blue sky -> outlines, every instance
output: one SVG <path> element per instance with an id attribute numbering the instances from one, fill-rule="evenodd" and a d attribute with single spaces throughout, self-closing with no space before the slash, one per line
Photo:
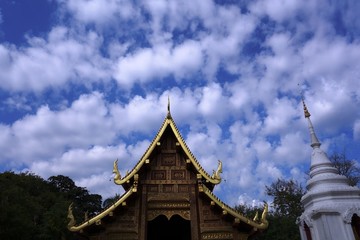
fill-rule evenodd
<path id="1" fill-rule="evenodd" d="M 263 189 L 278 178 L 295 179 L 304 183 L 310 162 L 309 135 L 300 100 L 303 91 L 318 136 L 328 153 L 345 151 L 349 159 L 360 160 L 360 64 L 360 22 L 357 17 L 360 7 L 359 1 L 293 0 L 220 1 L 201 0 L 183 1 L 63 0 L 2 0 L 0 7 L 0 171 L 30 171 L 45 178 L 60 174 L 70 176 L 77 184 L 88 188 L 91 192 L 102 194 L 105 198 L 123 191 L 110 181 L 113 161 L 118 158 L 121 172 L 131 169 L 149 145 L 161 125 L 167 110 L 167 100 L 170 95 L 172 115 L 191 151 L 209 173 L 217 167 L 217 158 L 223 161 L 223 183 L 215 188 L 215 193 L 229 204 L 260 202 L 267 199 Z"/>

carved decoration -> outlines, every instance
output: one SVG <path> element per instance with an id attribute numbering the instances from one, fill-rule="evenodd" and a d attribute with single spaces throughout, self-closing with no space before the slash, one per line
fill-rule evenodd
<path id="1" fill-rule="evenodd" d="M 185 219 L 186 220 L 190 220 L 190 210 L 171 210 L 155 209 L 153 210 L 148 210 L 147 216 L 147 220 L 149 221 L 153 220 L 157 217 L 161 215 L 164 215 L 169 221 L 173 215 L 178 215 Z"/>
<path id="2" fill-rule="evenodd" d="M 160 193 L 158 194 L 149 194 L 147 199 L 148 203 L 153 202 L 162 202 L 166 201 L 171 202 L 184 202 L 182 201 L 188 202 L 190 201 L 189 198 L 188 194 L 174 194 Z"/>
<path id="3" fill-rule="evenodd" d="M 189 186 L 187 185 L 178 185 L 178 192 L 180 193 L 185 192 L 189 192 Z"/>
<path id="4" fill-rule="evenodd" d="M 153 184 L 183 184 L 181 185 L 188 184 L 195 184 L 195 181 L 191 180 L 142 180 L 142 183 L 145 184 L 150 184 L 148 185 Z"/>
<path id="5" fill-rule="evenodd" d="M 173 192 L 173 185 L 163 185 L 163 192 L 169 192 L 167 193 Z"/>
<path id="6" fill-rule="evenodd" d="M 176 156 L 173 154 L 164 154 L 161 159 L 161 165 L 166 166 L 175 166 L 176 164 Z"/>
<path id="7" fill-rule="evenodd" d="M 350 207 L 352 208 L 348 209 L 347 210 L 343 215 L 343 219 L 345 223 L 351 224 L 352 216 L 355 214 L 359 216 L 360 216 L 360 208 L 356 207 Z"/>
<path id="8" fill-rule="evenodd" d="M 166 171 L 164 170 L 155 170 L 151 172 L 151 179 L 154 180 L 166 180 Z"/>
<path id="9" fill-rule="evenodd" d="M 136 233 L 128 232 L 118 232 L 116 233 L 110 233 L 105 237 L 109 240 L 134 240 L 138 239 L 138 237 Z"/>
<path id="10" fill-rule="evenodd" d="M 218 233 L 203 233 L 202 235 L 202 239 L 233 239 L 233 234 L 231 233 L 225 232 L 222 232 Z"/>
<path id="11" fill-rule="evenodd" d="M 151 192 L 158 192 L 159 191 L 158 186 L 159 185 L 148 185 L 148 191 Z"/>
<path id="12" fill-rule="evenodd" d="M 174 180 L 181 180 L 185 179 L 186 175 L 186 174 L 184 170 L 172 170 L 171 173 L 171 179 Z"/>
<path id="13" fill-rule="evenodd" d="M 148 204 L 149 209 L 150 208 L 190 208 L 190 203 L 188 202 L 152 202 Z"/>

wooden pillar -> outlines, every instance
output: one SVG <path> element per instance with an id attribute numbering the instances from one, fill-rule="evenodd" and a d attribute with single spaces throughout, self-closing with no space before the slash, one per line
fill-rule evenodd
<path id="1" fill-rule="evenodd" d="M 197 185 L 193 185 L 191 186 L 190 195 L 190 209 L 191 229 L 191 239 L 194 240 L 200 240 L 200 233 L 199 214 L 199 205 L 197 197 Z"/>
<path id="2" fill-rule="evenodd" d="M 139 216 L 139 240 L 147 240 L 147 206 L 146 208 L 147 202 L 147 185 L 142 185 L 141 187 L 142 189 L 139 203 L 140 207 Z"/>

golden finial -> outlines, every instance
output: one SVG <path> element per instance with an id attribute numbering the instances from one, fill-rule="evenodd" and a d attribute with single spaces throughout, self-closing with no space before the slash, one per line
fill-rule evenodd
<path id="1" fill-rule="evenodd" d="M 305 118 L 309 118 L 311 115 L 308 110 L 305 103 L 304 98 L 303 92 L 300 86 L 300 83 L 298 83 L 298 86 L 300 90 L 299 90 L 301 97 L 303 105 Z"/>
<path id="2" fill-rule="evenodd" d="M 303 97 L 302 96 L 302 101 L 303 105 L 305 118 L 309 118 L 311 115 L 308 110 Z"/>

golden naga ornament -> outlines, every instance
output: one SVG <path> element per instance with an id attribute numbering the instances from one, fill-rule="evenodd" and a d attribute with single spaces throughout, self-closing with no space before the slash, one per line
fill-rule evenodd
<path id="1" fill-rule="evenodd" d="M 213 176 L 212 174 L 211 178 L 214 179 L 221 181 L 221 177 L 220 175 L 222 172 L 222 161 L 220 160 L 218 160 L 218 166 L 216 172 L 214 169 L 213 172 Z"/>
<path id="2" fill-rule="evenodd" d="M 113 167 L 113 173 L 115 174 L 114 179 L 115 182 L 121 179 L 121 177 L 120 173 L 118 169 L 118 160 L 117 158 L 114 162 Z"/>
<path id="3" fill-rule="evenodd" d="M 70 220 L 68 224 L 68 229 L 69 229 L 74 226 L 75 226 L 76 222 L 76 221 L 73 214 L 73 203 L 71 203 L 68 208 L 68 213 L 67 218 Z"/>

